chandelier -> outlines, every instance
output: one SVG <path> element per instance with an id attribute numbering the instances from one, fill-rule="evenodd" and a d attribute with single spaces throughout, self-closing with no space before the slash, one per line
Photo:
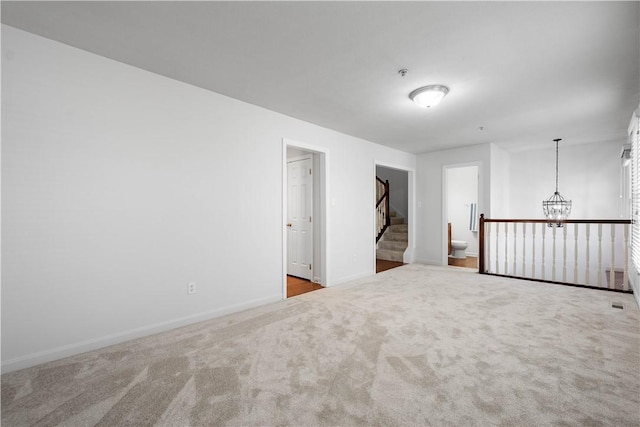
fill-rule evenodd
<path id="1" fill-rule="evenodd" d="M 556 146 L 556 184 L 555 191 L 552 196 L 542 202 L 544 215 L 551 222 L 547 223 L 549 227 L 563 227 L 563 223 L 554 221 L 562 221 L 567 219 L 571 211 L 572 204 L 571 200 L 565 200 L 560 194 L 558 190 L 558 143 L 562 139 L 554 139 Z"/>

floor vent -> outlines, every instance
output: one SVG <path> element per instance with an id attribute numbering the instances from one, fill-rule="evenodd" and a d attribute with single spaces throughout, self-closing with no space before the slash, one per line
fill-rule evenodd
<path id="1" fill-rule="evenodd" d="M 624 309 L 624 305 L 622 303 L 616 302 L 612 302 L 611 305 L 612 308 L 619 309 Z"/>

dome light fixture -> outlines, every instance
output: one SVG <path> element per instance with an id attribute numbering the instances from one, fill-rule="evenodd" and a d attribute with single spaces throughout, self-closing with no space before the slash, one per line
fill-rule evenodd
<path id="1" fill-rule="evenodd" d="M 445 96 L 449 92 L 449 88 L 443 85 L 429 85 L 416 89 L 409 94 L 409 98 L 413 101 L 420 106 L 424 108 L 429 108 L 438 105 Z"/>

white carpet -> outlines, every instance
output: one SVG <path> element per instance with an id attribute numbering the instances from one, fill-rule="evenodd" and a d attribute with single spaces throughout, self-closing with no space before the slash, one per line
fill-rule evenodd
<path id="1" fill-rule="evenodd" d="M 498 425 L 539 426 L 589 425 L 640 426 L 640 314 L 631 295 L 477 275 L 472 270 L 412 264 L 338 287 L 325 289 L 266 306 L 2 376 L 2 426 L 50 425 L 171 426 L 202 425 L 417 425 L 450 426 Z M 611 308 L 611 302 L 623 302 L 625 310 Z"/>

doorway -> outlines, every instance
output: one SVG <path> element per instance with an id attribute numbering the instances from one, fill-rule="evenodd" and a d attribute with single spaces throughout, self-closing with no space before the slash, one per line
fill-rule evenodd
<path id="1" fill-rule="evenodd" d="M 319 148 L 284 139 L 283 146 L 283 300 L 289 295 L 295 295 L 317 289 L 321 286 L 326 286 L 326 262 L 327 182 L 326 175 L 327 153 Z M 297 290 L 292 293 L 290 287 L 295 285 Z"/>
<path id="2" fill-rule="evenodd" d="M 478 206 L 480 182 L 480 164 L 474 163 L 470 164 L 445 166 L 444 173 L 444 190 L 445 200 L 443 204 L 444 229 L 446 233 L 444 253 L 446 254 L 446 261 L 445 265 L 472 268 L 477 268 L 478 264 L 479 238 L 478 239 L 479 210 Z"/>
<path id="3" fill-rule="evenodd" d="M 414 207 L 415 196 L 414 191 L 415 187 L 414 183 L 415 175 L 414 170 L 375 161 L 374 166 L 374 179 L 372 183 L 374 188 L 374 222 L 376 231 L 372 233 L 374 249 L 374 271 L 378 273 L 413 262 L 413 250 L 412 221 L 415 216 Z M 383 203 L 388 205 L 389 224 L 381 235 L 378 231 L 383 221 L 379 221 L 381 193 L 384 193 L 388 190 L 388 199 Z"/>
<path id="4" fill-rule="evenodd" d="M 288 250 L 287 257 L 287 275 L 310 281 L 312 277 L 313 235 L 313 181 L 312 154 L 308 153 L 301 156 L 292 156 L 288 154 L 287 159 L 287 243 Z"/>

